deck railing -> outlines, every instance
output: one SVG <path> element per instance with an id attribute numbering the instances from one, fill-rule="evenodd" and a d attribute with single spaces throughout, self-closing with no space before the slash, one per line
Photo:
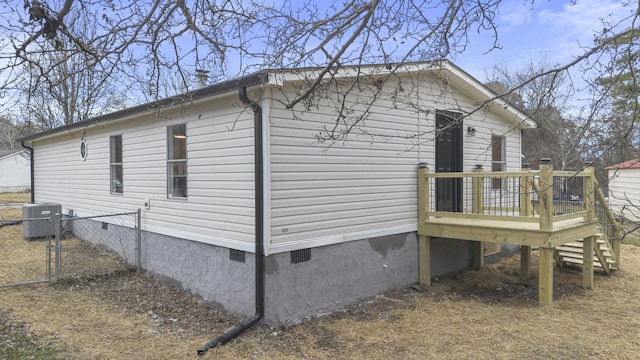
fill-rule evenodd
<path id="1" fill-rule="evenodd" d="M 425 223 L 436 217 L 461 217 L 465 218 L 538 223 L 541 230 L 552 230 L 554 222 L 578 218 L 585 220 L 597 220 L 602 230 L 601 238 L 607 240 L 619 265 L 619 244 L 622 237 L 621 226 L 615 218 L 595 179 L 593 168 L 589 166 L 579 171 L 554 171 L 550 162 L 543 159 L 539 170 L 535 171 L 526 166 L 519 172 L 485 172 L 481 166 L 476 166 L 473 172 L 455 172 L 433 173 L 422 163 L 419 169 L 419 222 Z"/>
<path id="2" fill-rule="evenodd" d="M 575 218 L 594 219 L 594 183 L 593 168 L 588 167 L 581 171 L 553 171 L 551 163 L 542 163 L 539 171 L 533 171 L 526 167 L 518 172 L 485 172 L 480 165 L 472 172 L 431 173 L 426 165 L 419 168 L 419 215 L 421 221 L 428 222 L 431 217 L 460 217 L 525 222 L 538 222 L 541 229 L 552 229 L 554 222 Z"/>
<path id="3" fill-rule="evenodd" d="M 595 200 L 595 213 L 602 230 L 601 238 L 605 239 L 609 244 L 614 253 L 614 258 L 617 263 L 617 269 L 620 270 L 620 244 L 623 238 L 622 227 L 619 221 L 615 217 L 613 212 L 610 208 L 601 190 L 597 181 L 595 181 L 596 186 L 594 194 Z"/>

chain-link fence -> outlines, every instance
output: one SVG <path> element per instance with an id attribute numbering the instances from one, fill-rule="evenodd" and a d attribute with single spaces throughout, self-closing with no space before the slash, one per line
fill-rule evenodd
<path id="1" fill-rule="evenodd" d="M 8 218 L 1 215 L 0 226 L 0 287 L 46 282 L 51 280 L 53 264 L 55 260 L 55 238 L 52 220 L 48 213 L 36 218 L 23 219 L 19 218 Z M 25 229 L 34 231 L 25 237 Z M 7 213 L 7 209 L 2 209 L 0 214 Z"/>
<path id="2" fill-rule="evenodd" d="M 61 220 L 61 236 L 60 277 L 64 279 L 99 276 L 117 272 L 131 266 L 140 266 L 140 235 L 139 212 L 122 213 L 91 216 L 64 216 Z"/>
<path id="3" fill-rule="evenodd" d="M 61 215 L 59 211 L 37 209 L 37 214 L 29 209 L 22 211 L 18 208 L 0 208 L 0 287 L 23 285 L 62 279 L 87 278 L 106 275 L 127 269 L 133 266 L 140 266 L 140 232 L 139 211 L 123 213 L 81 217 L 75 216 Z"/>

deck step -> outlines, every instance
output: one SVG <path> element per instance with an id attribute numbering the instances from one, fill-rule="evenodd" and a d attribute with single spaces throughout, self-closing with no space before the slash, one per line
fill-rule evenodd
<path id="1" fill-rule="evenodd" d="M 555 257 L 559 265 L 566 264 L 583 265 L 583 239 L 578 239 L 578 240 L 555 247 Z M 609 243 L 599 234 L 597 233 L 594 246 L 597 251 L 594 255 L 593 258 L 594 267 L 601 268 L 605 270 L 609 275 L 609 270 L 616 270 L 617 263 L 613 258 L 613 251 L 610 247 Z M 607 266 L 605 269 L 597 255 L 598 253 L 602 254 L 603 258 Z"/>
<path id="2" fill-rule="evenodd" d="M 582 248 L 569 247 L 562 245 L 564 246 L 559 246 L 555 248 L 557 250 L 556 251 L 575 254 L 582 258 Z M 602 248 L 599 250 L 601 250 L 604 256 L 608 258 L 612 258 L 613 256 L 611 252 L 606 248 Z"/>
<path id="3" fill-rule="evenodd" d="M 574 253 L 559 251 L 558 254 L 564 259 L 575 259 L 580 260 L 581 264 L 583 259 L 583 258 L 582 254 L 578 254 Z M 606 262 L 609 264 L 615 264 L 615 261 L 607 257 Z M 599 263 L 600 261 L 596 258 L 594 258 L 594 263 Z"/>
<path id="4" fill-rule="evenodd" d="M 583 265 L 583 261 L 582 259 L 572 258 L 562 258 L 563 263 L 568 263 L 582 266 Z M 599 268 L 603 268 L 601 263 L 598 261 L 594 261 L 594 267 Z M 606 261 L 610 264 L 610 269 L 616 270 L 615 263 L 615 262 Z"/>

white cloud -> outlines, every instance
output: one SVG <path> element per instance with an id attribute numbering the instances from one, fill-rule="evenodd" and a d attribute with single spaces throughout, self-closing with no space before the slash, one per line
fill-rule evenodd
<path id="1" fill-rule="evenodd" d="M 566 4 L 558 12 L 551 8 L 547 8 L 540 11 L 536 17 L 540 24 L 549 26 L 551 30 L 568 38 L 570 37 L 579 40 L 590 39 L 596 33 L 602 30 L 603 26 L 603 21 L 619 21 L 632 14 L 636 10 L 632 3 L 630 7 L 628 2 L 593 0 L 580 0 L 574 5 Z"/>
<path id="2" fill-rule="evenodd" d="M 518 27 L 528 23 L 532 23 L 533 17 L 529 7 L 522 6 L 517 7 L 509 7 L 503 10 L 503 14 L 499 16 L 500 24 L 508 28 L 514 27 Z"/>
<path id="3" fill-rule="evenodd" d="M 546 8 L 537 13 L 536 22 L 541 30 L 545 31 L 547 45 L 545 46 L 551 54 L 553 58 L 559 62 L 566 62 L 585 51 L 580 47 L 591 46 L 595 35 L 600 33 L 605 26 L 603 22 L 610 22 L 615 21 L 619 28 L 613 30 L 619 31 L 628 26 L 625 22 L 619 23 L 635 11 L 634 3 L 627 7 L 628 2 L 593 0 L 578 0 L 575 5 L 566 4 L 558 9 Z M 613 26 L 609 24 L 607 28 Z"/>
<path id="4" fill-rule="evenodd" d="M 619 31 L 629 26 L 629 18 L 636 10 L 637 2 L 632 0 L 621 1 L 605 0 L 577 0 L 575 5 L 570 5 L 571 0 L 536 0 L 532 5 L 530 0 L 501 2 L 498 24 L 499 44 L 503 47 L 486 54 L 487 50 L 493 43 L 486 33 L 472 38 L 468 51 L 456 58 L 456 62 L 465 69 L 476 76 L 480 76 L 483 70 L 489 68 L 495 64 L 505 64 L 512 68 L 519 68 L 530 62 L 545 58 L 549 64 L 566 64 L 585 51 L 584 47 L 592 45 L 594 34 L 603 29 L 603 19 L 618 24 L 614 31 Z"/>

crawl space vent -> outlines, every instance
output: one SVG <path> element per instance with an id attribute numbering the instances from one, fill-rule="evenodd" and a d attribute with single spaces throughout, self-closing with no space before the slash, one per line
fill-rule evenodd
<path id="1" fill-rule="evenodd" d="M 310 260 L 311 258 L 311 250 L 312 249 L 308 248 L 307 249 L 303 249 L 292 251 L 291 252 L 291 263 L 293 264 L 305 262 Z"/>
<path id="2" fill-rule="evenodd" d="M 245 252 L 240 250 L 230 249 L 230 260 L 234 261 L 243 262 L 244 264 L 245 260 Z"/>

